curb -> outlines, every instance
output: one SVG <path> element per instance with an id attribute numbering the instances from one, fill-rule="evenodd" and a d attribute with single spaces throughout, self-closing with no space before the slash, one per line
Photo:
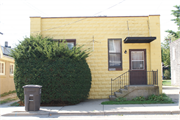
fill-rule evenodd
<path id="1" fill-rule="evenodd" d="M 140 114 L 142 115 L 147 114 L 145 115 L 152 114 L 180 114 L 180 110 L 176 110 L 172 111 L 123 111 L 103 112 L 104 111 L 100 112 L 57 112 L 41 111 L 34 112 L 18 111 L 14 111 L 14 112 L 2 115 L 3 116 L 30 116 L 45 115 L 50 115 L 48 116 L 55 115 L 62 115 L 66 116 L 81 115 L 121 115 L 125 114 L 123 115 L 128 114 L 132 115 L 135 114 Z"/>

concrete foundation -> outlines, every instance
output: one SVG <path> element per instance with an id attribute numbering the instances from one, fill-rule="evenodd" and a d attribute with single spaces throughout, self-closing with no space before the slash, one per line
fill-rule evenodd
<path id="1" fill-rule="evenodd" d="M 120 89 L 120 92 L 116 92 L 115 91 L 114 96 L 110 96 L 110 100 L 113 100 L 117 97 L 124 97 L 128 99 L 126 100 L 131 100 L 136 97 L 138 96 L 142 96 L 146 98 L 151 95 L 153 94 L 158 95 L 159 95 L 159 88 L 158 86 L 148 85 L 128 85 L 130 86 L 125 86 L 125 87 L 124 89 Z"/>
<path id="2" fill-rule="evenodd" d="M 151 95 L 153 94 L 158 95 L 159 93 L 159 87 L 158 86 L 148 85 L 131 85 L 127 87 L 129 88 L 128 89 L 129 93 L 127 95 L 123 96 L 128 99 L 129 100 L 130 100 L 138 96 L 142 96 L 146 98 Z"/>

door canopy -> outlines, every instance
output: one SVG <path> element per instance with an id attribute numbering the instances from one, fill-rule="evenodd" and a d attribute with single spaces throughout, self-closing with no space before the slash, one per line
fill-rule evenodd
<path id="1" fill-rule="evenodd" d="M 157 38 L 155 37 L 127 37 L 124 39 L 124 43 L 149 43 L 155 40 Z"/>

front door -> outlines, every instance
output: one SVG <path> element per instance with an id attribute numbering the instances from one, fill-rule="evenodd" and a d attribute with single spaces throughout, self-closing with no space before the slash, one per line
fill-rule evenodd
<path id="1" fill-rule="evenodd" d="M 144 49 L 130 49 L 129 52 L 130 72 L 130 85 L 147 85 L 147 80 L 146 65 L 146 50 Z"/>

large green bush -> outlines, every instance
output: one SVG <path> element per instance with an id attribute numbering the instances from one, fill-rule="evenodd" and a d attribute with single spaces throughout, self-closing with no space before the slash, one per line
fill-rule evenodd
<path id="1" fill-rule="evenodd" d="M 38 36 L 35 37 L 31 36 L 30 38 L 26 38 L 12 51 L 12 55 L 15 59 L 15 67 L 14 78 L 17 95 L 21 101 L 24 101 L 24 90 L 22 87 L 25 85 L 31 84 L 42 85 L 41 103 L 49 103 L 53 101 L 66 103 L 71 104 L 76 104 L 86 99 L 87 99 L 90 90 L 91 84 L 91 73 L 88 65 L 86 59 L 89 54 L 88 50 L 82 50 L 82 46 L 80 47 L 75 47 L 71 50 L 67 47 L 67 43 L 64 41 L 58 42 L 46 37 Z"/>

